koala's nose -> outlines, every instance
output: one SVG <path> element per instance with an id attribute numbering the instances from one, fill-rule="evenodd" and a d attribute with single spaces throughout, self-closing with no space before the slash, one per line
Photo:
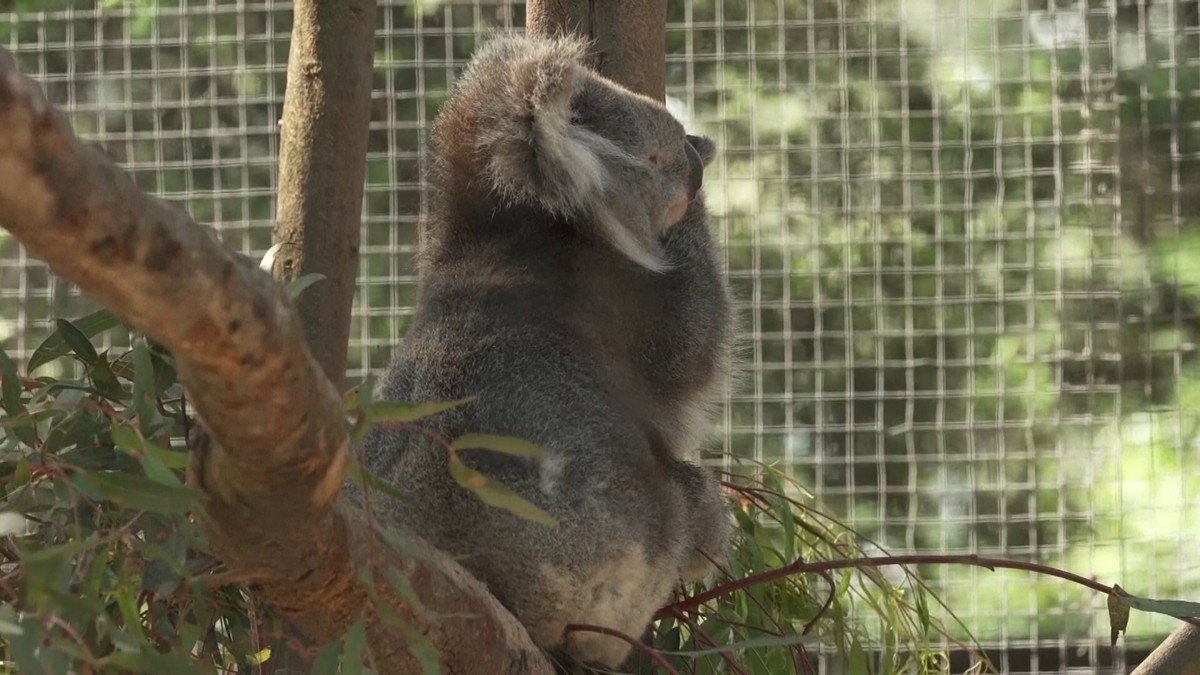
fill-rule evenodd
<path id="1" fill-rule="evenodd" d="M 688 141 L 686 144 L 686 152 L 688 159 L 689 166 L 688 187 L 688 194 L 689 202 L 693 200 L 701 188 L 703 183 L 703 171 L 704 167 L 698 152 L 693 145 L 691 141 L 692 137 L 688 135 Z"/>

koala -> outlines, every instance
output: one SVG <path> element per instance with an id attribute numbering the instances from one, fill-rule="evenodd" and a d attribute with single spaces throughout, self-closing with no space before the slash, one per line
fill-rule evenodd
<path id="1" fill-rule="evenodd" d="M 679 583 L 700 579 L 729 551 L 728 510 L 714 475 L 697 464 L 709 411 L 731 366 L 733 323 L 731 295 L 718 260 L 701 191 L 704 170 L 716 154 L 712 140 L 688 134 L 664 106 L 601 77 L 585 66 L 586 43 L 582 39 L 503 36 L 485 42 L 459 77 L 432 126 L 429 206 L 419 264 L 418 302 L 410 328 L 377 386 L 377 400 L 442 401 L 475 397 L 467 404 L 422 420 L 425 433 L 392 425 L 372 427 L 360 446 L 365 468 L 411 497 L 403 501 L 372 495 L 374 508 L 460 560 L 526 628 L 534 642 L 552 654 L 593 666 L 615 668 L 627 661 L 631 647 L 623 640 L 589 631 L 564 631 L 570 623 L 596 624 L 641 637 Z M 449 476 L 446 444 L 430 438 L 429 430 L 449 440 L 467 432 L 521 437 L 546 451 L 539 459 L 472 450 L 459 452 L 463 462 L 556 518 L 555 528 L 488 505 Z M 362 495 L 351 484 L 345 494 Z"/>

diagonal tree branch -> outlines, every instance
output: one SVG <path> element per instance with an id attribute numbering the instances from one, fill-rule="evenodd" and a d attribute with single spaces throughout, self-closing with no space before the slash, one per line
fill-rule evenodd
<path id="1" fill-rule="evenodd" d="M 171 349 L 188 397 L 212 440 L 193 456 L 192 480 L 209 495 L 203 514 L 212 549 L 232 570 L 255 578 L 254 592 L 317 643 L 339 638 L 350 622 L 365 612 L 368 636 L 382 673 L 401 675 L 421 671 L 404 635 L 369 609 L 366 595 L 356 584 L 357 566 L 369 562 L 376 570 L 389 565 L 407 574 L 422 604 L 441 618 L 419 614 L 385 584 L 377 585 L 384 601 L 440 651 L 443 670 L 458 673 L 551 673 L 550 665 L 517 622 L 453 560 L 413 538 L 403 553 L 381 543 L 368 547 L 369 530 L 360 513 L 334 505 L 344 478 L 348 439 L 340 396 L 309 352 L 300 323 L 281 288 L 268 275 L 222 245 L 211 230 L 198 226 L 182 210 L 143 193 L 100 149 L 77 138 L 63 116 L 50 105 L 41 89 L 18 71 L 12 55 L 0 47 L 0 223 L 33 255 L 140 331 Z"/>
<path id="2" fill-rule="evenodd" d="M 1200 675 L 1200 628 L 1189 624 L 1183 624 L 1162 643 L 1133 671 L 1132 675 Z"/>

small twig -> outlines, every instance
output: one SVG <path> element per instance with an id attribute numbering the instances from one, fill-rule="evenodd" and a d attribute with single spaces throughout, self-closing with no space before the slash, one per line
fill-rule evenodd
<path id="1" fill-rule="evenodd" d="M 644 644 L 635 638 L 615 629 L 589 624 L 568 624 L 565 629 L 566 633 L 582 631 L 598 633 L 615 637 L 622 639 L 641 652 L 646 655 L 670 675 L 680 675 L 657 649 Z"/>
<path id="2" fill-rule="evenodd" d="M 720 649 L 717 644 L 714 638 L 702 628 L 686 613 L 681 611 L 673 610 L 672 613 L 677 620 L 686 623 L 690 630 L 705 643 L 709 647 L 719 649 L 719 655 L 730 671 L 739 675 L 750 675 L 729 653 L 727 649 Z"/>
<path id="3" fill-rule="evenodd" d="M 804 627 L 801 633 L 802 637 L 808 635 L 815 626 L 820 618 L 829 610 L 836 595 L 837 591 L 837 585 L 827 571 L 819 572 L 826 581 L 829 586 L 829 593 L 824 603 L 821 608 L 817 613 Z"/>
<path id="4" fill-rule="evenodd" d="M 785 567 L 756 574 L 724 584 L 675 604 L 674 608 L 683 611 L 693 609 L 709 601 L 751 586 L 767 583 L 796 574 L 809 574 L 849 568 L 872 568 L 895 565 L 946 564 L 959 564 L 983 567 L 993 571 L 998 568 L 1028 571 L 1069 581 L 1107 595 L 1114 593 L 1113 588 L 1100 582 L 1069 572 L 1038 563 L 1018 561 L 974 555 L 961 555 L 912 554 L 891 556 L 806 562 L 800 558 Z M 1200 627 L 1200 618 L 1187 617 L 1179 620 Z"/>

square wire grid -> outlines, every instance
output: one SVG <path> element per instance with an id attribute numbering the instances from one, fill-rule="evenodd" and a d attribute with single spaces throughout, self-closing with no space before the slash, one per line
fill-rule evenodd
<path id="1" fill-rule="evenodd" d="M 836 513 L 895 552 L 978 553 L 1042 560 L 1155 597 L 1193 597 L 1200 582 L 1200 463 L 1194 438 L 1200 401 L 1200 371 L 1195 363 L 1200 242 L 1200 22 L 1192 4 L 991 0 L 671 0 L 667 41 L 669 102 L 692 129 L 715 138 L 721 153 L 706 183 L 742 325 L 743 376 L 722 409 L 713 454 L 782 462 Z M 101 142 L 146 190 L 177 202 L 240 251 L 258 258 L 269 245 L 291 15 L 286 1 L 98 3 L 77 0 L 0 0 L 0 38 L 85 137 Z M 351 380 L 382 369 L 412 314 L 425 132 L 456 73 L 486 30 L 523 26 L 522 3 L 380 0 L 359 283 L 351 339 Z M 1110 661 L 1102 599 L 1026 575 L 949 568 L 933 584 L 1007 672 L 1122 672 L 1123 656 Z M 76 317 L 94 307 L 0 231 L 0 341 L 18 361 L 25 361 L 57 317 Z M 1132 637 L 1155 641 L 1174 625 L 1172 620 L 1136 615 Z"/>

